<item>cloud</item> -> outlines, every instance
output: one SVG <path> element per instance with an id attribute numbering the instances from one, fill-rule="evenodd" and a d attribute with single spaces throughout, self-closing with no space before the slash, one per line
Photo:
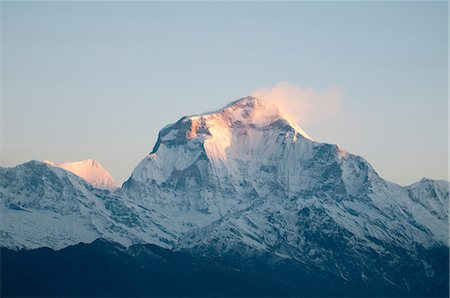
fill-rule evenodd
<path id="1" fill-rule="evenodd" d="M 287 82 L 279 82 L 272 87 L 256 90 L 252 92 L 252 96 L 265 100 L 277 106 L 281 113 L 282 113 L 300 125 L 307 123 L 316 123 L 324 120 L 338 113 L 340 109 L 342 93 L 338 88 L 334 87 L 329 88 L 320 92 L 310 89 L 305 89 L 301 87 L 293 85 Z"/>

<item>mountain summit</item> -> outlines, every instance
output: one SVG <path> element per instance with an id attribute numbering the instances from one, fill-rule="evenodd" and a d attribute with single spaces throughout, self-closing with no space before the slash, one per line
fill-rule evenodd
<path id="1" fill-rule="evenodd" d="M 113 178 L 109 172 L 99 163 L 96 160 L 90 159 L 86 160 L 73 162 L 59 163 L 48 161 L 43 161 L 52 166 L 64 169 L 69 171 L 82 178 L 94 186 L 94 187 L 106 189 L 114 189 L 116 186 Z"/>
<path id="2" fill-rule="evenodd" d="M 281 113 L 277 106 L 261 99 L 249 96 L 235 101 L 223 108 L 213 112 L 202 114 L 198 116 L 194 116 L 192 117 L 205 118 L 222 118 L 231 127 L 236 126 L 252 126 L 261 128 L 264 127 L 269 127 L 272 125 L 285 125 L 289 127 L 302 135 L 303 137 L 311 139 L 294 121 L 290 120 L 288 116 Z"/>
<path id="3" fill-rule="evenodd" d="M 177 122 L 171 125 L 166 126 L 159 134 L 158 141 L 151 153 L 155 153 L 161 143 L 170 144 L 181 140 L 181 142 L 194 139 L 205 143 L 205 150 L 209 157 L 222 159 L 226 158 L 224 150 L 230 146 L 233 140 L 239 137 L 239 133 L 251 130 L 268 130 L 276 128 L 283 129 L 292 134 L 306 138 L 311 139 L 306 133 L 293 122 L 280 112 L 276 106 L 254 97 L 246 97 L 232 103 L 221 109 L 213 112 L 192 116 L 187 116 L 182 118 Z"/>

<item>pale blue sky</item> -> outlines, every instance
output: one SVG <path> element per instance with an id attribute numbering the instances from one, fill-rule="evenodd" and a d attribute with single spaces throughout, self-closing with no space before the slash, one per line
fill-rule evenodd
<path id="1" fill-rule="evenodd" d="M 128 177 L 135 166 L 154 146 L 159 129 L 184 115 L 200 113 L 218 108 L 259 88 L 268 88 L 281 81 L 319 91 L 335 85 L 342 93 L 340 111 L 318 122 L 305 124 L 301 127 L 316 140 L 337 143 L 351 152 L 365 157 L 384 178 L 403 184 L 409 184 L 425 176 L 433 178 L 447 178 L 447 149 L 448 13 L 447 2 L 292 2 L 278 3 L 256 2 L 237 3 L 79 2 L 2 2 L 2 136 L 1 166 L 11 166 L 33 159 L 61 162 L 93 158 L 101 162 L 120 183 Z"/>

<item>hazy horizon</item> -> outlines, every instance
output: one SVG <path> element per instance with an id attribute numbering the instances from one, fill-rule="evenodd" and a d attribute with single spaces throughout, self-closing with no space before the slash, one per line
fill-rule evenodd
<path id="1" fill-rule="evenodd" d="M 119 185 L 129 177 L 134 167 L 154 147 L 159 129 L 186 115 L 199 114 L 220 108 L 233 101 L 249 95 L 261 96 L 282 103 L 303 130 L 317 141 L 338 144 L 351 153 L 364 157 L 383 178 L 403 185 L 413 183 L 424 177 L 448 180 L 448 104 L 447 99 L 448 61 L 448 8 L 446 2 L 332 2 L 240 3 L 78 2 L 2 2 L 1 6 L 2 20 L 2 37 L 1 166 L 12 166 L 34 159 L 61 162 L 96 159 L 109 171 Z"/>

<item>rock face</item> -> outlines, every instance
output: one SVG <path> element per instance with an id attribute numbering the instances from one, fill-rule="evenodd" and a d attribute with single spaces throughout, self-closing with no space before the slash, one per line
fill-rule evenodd
<path id="1" fill-rule="evenodd" d="M 69 171 L 82 178 L 97 188 L 106 189 L 112 189 L 116 188 L 114 180 L 110 173 L 105 169 L 103 168 L 101 164 L 94 160 L 90 159 L 86 160 L 74 162 L 57 163 L 50 161 L 43 161 L 52 166 L 61 168 Z"/>
<path id="2" fill-rule="evenodd" d="M 272 106 L 252 96 L 237 101 L 220 110 L 210 113 L 186 117 L 162 129 L 153 150 L 140 162 L 124 185 L 113 193 L 95 188 L 68 172 L 37 162 L 30 162 L 11 169 L 0 169 L 0 193 L 2 216 L 2 246 L 12 248 L 34 248 L 46 246 L 57 249 L 81 242 L 89 243 L 100 237 L 127 246 L 139 243 L 149 243 L 177 251 L 210 258 L 245 261 L 254 258 L 275 268 L 279 263 L 288 261 L 312 276 L 331 276 L 345 284 L 368 289 L 383 287 L 396 290 L 395 295 L 412 294 L 428 295 L 433 291 L 419 292 L 424 287 L 443 293 L 449 289 L 443 286 L 448 279 L 448 228 L 449 182 L 425 179 L 406 187 L 383 180 L 364 158 L 349 153 L 335 145 L 315 141 Z"/>

